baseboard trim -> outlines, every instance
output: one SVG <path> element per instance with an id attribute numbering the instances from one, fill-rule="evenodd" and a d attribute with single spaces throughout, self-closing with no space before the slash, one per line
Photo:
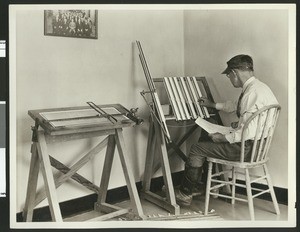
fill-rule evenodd
<path id="1" fill-rule="evenodd" d="M 93 194 L 63 202 L 59 203 L 63 218 L 70 217 L 79 213 L 92 210 L 94 208 L 94 204 L 97 200 L 97 194 Z M 106 202 L 109 203 L 116 203 L 125 200 L 129 198 L 129 194 L 126 186 L 122 186 L 115 189 L 108 190 Z M 51 219 L 50 211 L 48 206 L 43 207 L 34 209 L 33 218 L 33 222 L 41 222 L 50 221 Z M 283 188 L 273 187 L 277 198 L 278 203 L 286 205 L 288 204 L 288 190 Z M 163 181 L 163 177 L 152 178 L 151 185 L 151 191 L 155 192 L 161 190 L 164 183 Z M 181 172 L 172 173 L 172 177 L 174 186 L 179 185 L 183 174 L 182 170 Z M 271 201 L 271 197 L 270 194 L 264 194 L 258 197 L 258 198 L 266 200 Z M 16 216 L 17 222 L 23 222 L 23 217 L 22 212 L 18 212 Z M 246 195 L 246 190 L 237 186 L 236 192 L 240 194 Z M 268 187 L 266 185 L 254 183 L 253 187 L 265 189 Z M 142 182 L 137 182 L 136 185 L 138 192 L 140 192 L 142 188 Z M 240 180 L 236 181 L 241 184 L 245 184 L 245 182 Z"/>

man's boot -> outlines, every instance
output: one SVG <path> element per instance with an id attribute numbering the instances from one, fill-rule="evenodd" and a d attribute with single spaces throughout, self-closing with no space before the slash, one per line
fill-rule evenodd
<path id="1" fill-rule="evenodd" d="M 205 162 L 202 167 L 198 168 L 200 169 L 199 172 L 200 173 L 198 177 L 197 183 L 194 188 L 192 194 L 195 199 L 199 198 L 201 196 L 205 195 L 206 186 L 207 176 L 207 162 Z"/>
<path id="2" fill-rule="evenodd" d="M 201 176 L 202 168 L 196 167 L 192 167 L 186 164 L 185 167 L 184 174 L 180 188 L 175 190 L 175 194 L 177 203 L 180 205 L 188 206 L 191 204 L 193 195 L 193 191 L 196 185 L 197 185 L 197 181 L 199 177 L 200 174 Z"/>

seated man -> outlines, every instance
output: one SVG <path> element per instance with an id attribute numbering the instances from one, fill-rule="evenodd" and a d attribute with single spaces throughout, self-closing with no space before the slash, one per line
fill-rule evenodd
<path id="1" fill-rule="evenodd" d="M 253 62 L 251 57 L 247 55 L 237 55 L 227 62 L 228 67 L 221 74 L 226 74 L 235 88 L 242 88 L 242 92 L 237 102 L 214 103 L 205 98 L 201 98 L 200 101 L 203 106 L 212 107 L 227 112 L 232 112 L 236 111 L 239 121 L 230 125 L 236 129 L 232 132 L 224 135 L 219 133 L 208 134 L 212 141 L 199 142 L 192 145 L 185 167 L 183 179 L 179 188 L 175 190 L 176 200 L 179 205 L 190 205 L 192 200 L 193 192 L 202 173 L 202 167 L 207 157 L 219 158 L 227 160 L 236 161 L 240 159 L 241 139 L 241 130 L 246 120 L 255 112 L 262 107 L 273 104 L 278 104 L 278 101 L 268 86 L 257 79 L 254 76 Z M 252 148 L 252 141 L 255 135 L 256 128 L 256 124 L 250 124 L 245 143 L 245 159 L 247 160 L 249 154 Z"/>

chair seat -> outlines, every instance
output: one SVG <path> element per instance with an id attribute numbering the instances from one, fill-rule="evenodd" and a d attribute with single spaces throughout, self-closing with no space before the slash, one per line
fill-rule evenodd
<path id="1" fill-rule="evenodd" d="M 242 168 L 252 168 L 260 166 L 266 163 L 267 163 L 268 159 L 263 160 L 258 162 L 252 162 L 254 163 L 248 162 L 232 161 L 220 159 L 207 157 L 207 161 L 224 165 L 227 165 Z"/>

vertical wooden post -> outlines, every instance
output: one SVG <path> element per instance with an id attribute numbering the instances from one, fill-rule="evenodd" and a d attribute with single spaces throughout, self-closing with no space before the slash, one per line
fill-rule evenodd
<path id="1" fill-rule="evenodd" d="M 110 179 L 112 165 L 114 156 L 115 148 L 116 145 L 114 135 L 109 135 L 107 147 L 104 164 L 103 166 L 100 184 L 100 191 L 99 191 L 97 203 L 100 204 L 105 202 L 106 200 L 108 186 L 109 182 L 109 177 Z"/>
<path id="2" fill-rule="evenodd" d="M 30 169 L 29 173 L 27 191 L 25 204 L 23 212 L 23 221 L 26 222 L 32 222 L 33 215 L 33 211 L 35 206 L 35 202 L 37 183 L 38 179 L 39 167 L 39 160 L 37 152 L 37 143 L 33 142 L 31 147 L 31 151 L 32 155 L 31 156 Z"/>
<path id="3" fill-rule="evenodd" d="M 154 122 L 155 128 L 156 133 L 157 131 L 156 142 L 159 147 L 158 151 L 159 149 L 161 160 L 161 164 L 164 181 L 164 183 L 166 187 L 166 191 L 168 200 L 170 203 L 174 208 L 174 214 L 176 215 L 180 214 L 180 208 L 176 203 L 176 202 L 173 183 L 171 173 L 169 161 L 168 156 L 165 139 L 162 131 L 159 126 L 157 122 Z"/>
<path id="4" fill-rule="evenodd" d="M 47 146 L 44 133 L 43 131 L 39 131 L 38 134 L 38 153 L 41 164 L 41 170 L 42 172 L 45 185 L 46 193 L 48 199 L 50 211 L 51 212 L 52 220 L 57 222 L 61 222 L 63 221 L 61 213 L 59 206 L 54 179 L 50 161 L 47 149 Z"/>
<path id="5" fill-rule="evenodd" d="M 235 199 L 236 183 L 236 169 L 233 165 L 232 170 L 232 197 L 231 204 L 235 204 Z"/>
<path id="6" fill-rule="evenodd" d="M 126 181 L 131 201 L 133 205 L 133 207 L 141 218 L 145 218 L 143 211 L 140 200 L 137 190 L 133 174 L 131 172 L 126 150 L 124 138 L 122 133 L 122 129 L 116 129 L 116 133 L 115 137 L 119 155 Z"/>
<path id="7" fill-rule="evenodd" d="M 252 195 L 251 182 L 249 173 L 249 169 L 247 167 L 245 170 L 246 185 L 247 191 L 248 203 L 250 216 L 251 218 L 251 220 L 255 220 L 254 211 L 253 199 Z"/>
<path id="8" fill-rule="evenodd" d="M 280 212 L 278 204 L 274 190 L 270 175 L 268 171 L 267 165 L 265 164 L 264 163 L 263 167 L 266 177 L 267 183 L 269 188 L 273 203 L 275 210 L 277 215 L 280 215 Z"/>
<path id="9" fill-rule="evenodd" d="M 208 173 L 207 182 L 206 189 L 205 204 L 205 208 L 204 215 L 207 215 L 208 213 L 209 200 L 210 196 L 211 181 L 212 173 L 212 166 L 213 166 L 212 162 L 208 162 Z"/>
<path id="10" fill-rule="evenodd" d="M 143 180 L 143 192 L 149 191 L 150 189 L 151 181 L 153 170 L 153 164 L 154 158 L 155 152 L 154 154 L 156 141 L 155 138 L 155 132 L 153 122 L 153 121 L 150 116 L 149 125 L 149 130 L 147 146 L 146 158 L 144 175 Z"/>

